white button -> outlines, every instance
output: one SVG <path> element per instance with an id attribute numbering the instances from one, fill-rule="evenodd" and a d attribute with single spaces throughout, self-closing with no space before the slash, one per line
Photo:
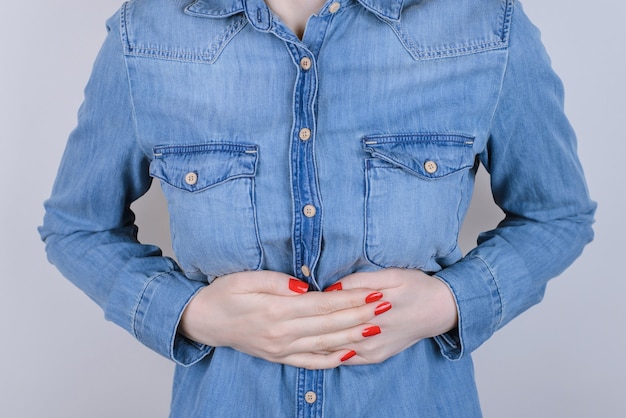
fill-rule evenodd
<path id="1" fill-rule="evenodd" d="M 195 185 L 197 182 L 198 178 L 197 174 L 193 172 L 190 172 L 185 175 L 185 182 L 189 185 Z"/>
<path id="2" fill-rule="evenodd" d="M 308 391 L 305 395 L 305 401 L 310 404 L 314 403 L 315 402 L 317 398 L 316 393 L 312 391 Z"/>
<path id="3" fill-rule="evenodd" d="M 329 7 L 329 12 L 333 14 L 337 12 L 340 9 L 341 5 L 339 2 L 333 2 Z"/>
<path id="4" fill-rule="evenodd" d="M 303 57 L 300 61 L 300 65 L 303 70 L 305 70 L 305 71 L 310 69 L 312 65 L 312 62 L 310 58 L 308 57 Z"/>
<path id="5" fill-rule="evenodd" d="M 307 205 L 303 207 L 303 212 L 306 217 L 311 218 L 315 216 L 316 214 L 316 210 L 315 206 L 311 205 Z"/>
<path id="6" fill-rule="evenodd" d="M 301 270 L 302 274 L 306 277 L 309 277 L 311 273 L 310 270 L 310 269 L 307 265 L 303 265 L 301 268 Z"/>
<path id="7" fill-rule="evenodd" d="M 433 161 L 429 161 L 431 160 L 424 162 L 424 167 L 427 173 L 431 174 L 435 173 L 438 169 L 438 168 L 437 164 Z"/>
<path id="8" fill-rule="evenodd" d="M 299 132 L 299 137 L 302 141 L 306 141 L 310 139 L 311 137 L 311 133 L 310 129 L 306 128 L 302 128 Z"/>

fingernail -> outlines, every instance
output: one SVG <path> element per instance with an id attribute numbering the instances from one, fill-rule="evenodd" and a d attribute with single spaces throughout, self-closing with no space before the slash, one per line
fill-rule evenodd
<path id="1" fill-rule="evenodd" d="M 289 289 L 296 293 L 302 294 L 307 292 L 308 290 L 308 284 L 297 279 L 293 278 L 292 277 L 289 281 Z"/>
<path id="2" fill-rule="evenodd" d="M 376 307 L 375 311 L 375 315 L 379 315 L 386 312 L 392 308 L 392 306 L 390 302 L 384 302 Z"/>
<path id="3" fill-rule="evenodd" d="M 365 302 L 367 303 L 371 303 L 379 300 L 383 298 L 383 294 L 380 292 L 375 292 L 370 294 L 365 298 Z"/>
<path id="4" fill-rule="evenodd" d="M 353 350 L 344 355 L 341 359 L 342 362 L 344 362 L 353 357 L 356 355 L 356 352 Z"/>
<path id="5" fill-rule="evenodd" d="M 324 292 L 329 292 L 333 291 L 342 290 L 342 286 L 341 282 L 338 282 L 334 284 L 325 289 Z"/>
<path id="6" fill-rule="evenodd" d="M 365 328 L 362 333 L 362 336 L 365 337 L 370 337 L 381 333 L 381 330 L 379 326 L 370 326 L 372 327 Z"/>

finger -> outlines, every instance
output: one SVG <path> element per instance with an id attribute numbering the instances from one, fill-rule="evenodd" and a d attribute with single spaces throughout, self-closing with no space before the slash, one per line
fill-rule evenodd
<path id="1" fill-rule="evenodd" d="M 263 270 L 259 271 L 253 271 L 236 273 L 225 276 L 219 278 L 219 280 L 229 280 L 229 285 L 231 286 L 234 293 L 261 293 L 282 296 L 292 296 L 302 294 L 308 291 L 308 284 L 283 273 L 274 271 Z"/>
<path id="2" fill-rule="evenodd" d="M 304 353 L 310 352 L 317 353 L 329 353 L 353 346 L 366 339 L 370 339 L 382 333 L 380 326 L 369 324 L 359 324 L 358 326 L 338 332 L 302 338 L 295 341 L 287 347 L 288 351 L 295 353 L 299 352 Z"/>
<path id="3" fill-rule="evenodd" d="M 331 369 L 347 363 L 352 359 L 357 356 L 357 352 L 347 349 L 327 354 L 309 353 L 300 353 L 287 356 L 279 361 L 280 363 L 311 370 L 316 370 Z"/>
<path id="4" fill-rule="evenodd" d="M 282 308 L 276 307 L 282 317 L 290 319 L 321 316 L 345 310 L 364 306 L 381 300 L 384 296 L 382 293 L 375 290 L 365 289 L 355 289 L 350 291 L 329 293 L 317 292 L 310 292 L 295 299 L 288 299 L 283 301 Z"/>
<path id="5" fill-rule="evenodd" d="M 381 315 L 393 308 L 390 302 L 382 300 L 376 303 L 365 305 L 355 308 L 346 309 L 329 314 L 309 317 L 296 318 L 285 323 L 283 329 L 285 333 L 298 339 L 307 337 L 318 338 L 319 342 L 309 349 L 312 351 L 328 351 L 332 343 L 325 344 L 323 343 L 325 336 L 336 333 L 347 332 L 355 327 L 359 327 L 363 328 L 378 315 Z M 355 330 L 351 337 L 343 339 L 341 344 L 345 344 L 348 342 L 361 340 Z"/>
<path id="6" fill-rule="evenodd" d="M 372 272 L 358 272 L 346 276 L 339 281 L 330 286 L 325 290 L 348 290 L 362 288 L 381 290 L 399 287 L 408 274 L 417 274 L 422 273 L 416 270 L 407 270 L 390 268 Z"/>
<path id="7" fill-rule="evenodd" d="M 334 283 L 323 290 L 323 292 L 329 293 L 344 290 L 349 290 L 363 288 L 374 289 L 379 290 L 383 288 L 379 280 L 375 280 L 370 274 L 364 272 L 362 273 L 354 273 L 344 277 L 339 281 Z"/>

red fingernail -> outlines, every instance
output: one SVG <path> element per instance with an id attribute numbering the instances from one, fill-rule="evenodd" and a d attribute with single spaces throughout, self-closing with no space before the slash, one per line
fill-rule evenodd
<path id="1" fill-rule="evenodd" d="M 302 294 L 307 292 L 309 287 L 308 284 L 297 279 L 293 278 L 292 277 L 289 281 L 289 289 L 296 293 Z"/>
<path id="2" fill-rule="evenodd" d="M 342 290 L 342 286 L 341 282 L 338 282 L 334 284 L 325 289 L 324 292 L 329 292 L 333 291 Z"/>
<path id="3" fill-rule="evenodd" d="M 392 308 L 392 306 L 390 302 L 385 302 L 381 304 L 377 306 L 377 307 L 375 310 L 375 315 L 379 315 L 386 312 Z"/>
<path id="4" fill-rule="evenodd" d="M 353 357 L 356 355 L 356 352 L 353 350 L 345 354 L 341 359 L 341 361 L 344 362 Z"/>
<path id="5" fill-rule="evenodd" d="M 375 292 L 370 294 L 365 298 L 365 302 L 367 303 L 371 303 L 379 300 L 383 298 L 383 294 L 380 292 Z"/>
<path id="6" fill-rule="evenodd" d="M 379 326 L 370 326 L 372 327 L 365 328 L 362 333 L 362 336 L 365 337 L 370 337 L 381 333 L 381 330 Z"/>

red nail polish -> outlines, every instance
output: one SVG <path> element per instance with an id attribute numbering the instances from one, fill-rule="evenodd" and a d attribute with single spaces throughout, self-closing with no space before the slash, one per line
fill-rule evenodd
<path id="1" fill-rule="evenodd" d="M 293 278 L 292 277 L 289 281 L 289 289 L 296 293 L 302 294 L 307 292 L 308 290 L 308 284 L 297 279 Z"/>
<path id="2" fill-rule="evenodd" d="M 362 333 L 362 336 L 365 337 L 370 337 L 381 333 L 381 331 L 380 327 L 376 326 L 370 326 L 372 327 L 365 328 Z"/>
<path id="3" fill-rule="evenodd" d="M 370 294 L 365 298 L 365 302 L 367 303 L 371 303 L 379 300 L 383 298 L 383 294 L 380 292 L 375 292 Z"/>
<path id="4" fill-rule="evenodd" d="M 342 290 L 342 286 L 341 282 L 338 282 L 334 284 L 325 289 L 324 292 L 328 292 Z"/>
<path id="5" fill-rule="evenodd" d="M 375 315 L 379 315 L 386 312 L 392 308 L 392 306 L 390 302 L 383 302 L 383 303 L 377 306 L 375 310 Z"/>
<path id="6" fill-rule="evenodd" d="M 341 359 L 342 362 L 344 362 L 353 357 L 356 355 L 356 352 L 353 350 L 344 355 Z"/>

